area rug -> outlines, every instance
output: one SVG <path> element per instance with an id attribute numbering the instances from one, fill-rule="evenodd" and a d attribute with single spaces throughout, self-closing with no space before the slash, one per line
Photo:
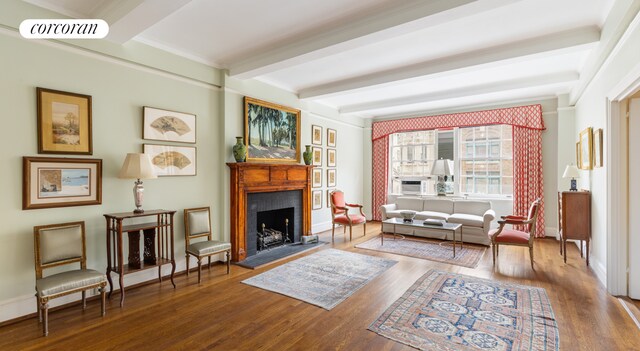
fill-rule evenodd
<path id="1" fill-rule="evenodd" d="M 503 283 L 453 273 L 431 270 L 420 278 L 371 325 L 369 329 L 385 337 L 422 350 L 452 351 L 457 350 L 546 350 L 550 351 L 559 349 L 559 336 L 557 324 L 546 291 L 542 288 Z"/>
<path id="2" fill-rule="evenodd" d="M 330 310 L 350 296 L 380 274 L 398 262 L 396 261 L 334 249 L 326 249 L 287 263 L 243 281 L 243 283 L 298 299 L 311 304 Z"/>
<path id="3" fill-rule="evenodd" d="M 247 268 L 254 269 L 259 268 L 263 266 L 289 257 L 295 255 L 300 254 L 309 250 L 328 244 L 327 242 L 320 241 L 312 244 L 305 244 L 299 243 L 278 247 L 260 252 L 242 261 L 237 263 L 237 265 Z"/>
<path id="4" fill-rule="evenodd" d="M 384 245 L 381 245 L 380 237 L 373 238 L 363 243 L 357 245 L 354 247 L 365 249 L 390 253 L 446 263 L 471 268 L 475 268 L 486 251 L 486 247 L 478 245 L 468 244 L 464 244 L 461 250 L 459 245 L 456 248 L 456 256 L 454 259 L 452 245 L 440 245 L 443 241 L 433 240 L 416 240 L 406 239 L 402 240 L 398 239 L 394 240 L 385 236 Z"/>

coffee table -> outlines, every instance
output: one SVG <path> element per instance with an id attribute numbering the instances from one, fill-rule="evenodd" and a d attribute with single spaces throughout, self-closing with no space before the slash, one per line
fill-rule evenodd
<path id="1" fill-rule="evenodd" d="M 401 218 L 391 218 L 383 221 L 384 224 L 389 224 L 393 225 L 393 236 L 395 241 L 397 235 L 396 231 L 396 227 L 423 228 L 427 228 L 433 230 L 438 230 L 452 233 L 453 251 L 453 258 L 456 254 L 456 234 L 459 230 L 460 236 L 460 247 L 462 248 L 463 243 L 462 230 L 461 231 L 462 224 L 448 223 L 444 222 L 442 226 L 425 224 L 423 220 L 419 220 L 415 219 L 411 222 L 406 222 Z M 385 244 L 384 243 L 384 232 L 381 232 L 381 245 Z M 402 239 L 405 236 L 400 235 Z"/>

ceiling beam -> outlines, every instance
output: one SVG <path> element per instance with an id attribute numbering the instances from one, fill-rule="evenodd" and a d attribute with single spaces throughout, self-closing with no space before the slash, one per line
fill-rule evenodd
<path id="1" fill-rule="evenodd" d="M 562 54 L 582 50 L 598 42 L 600 38 L 600 29 L 595 26 L 589 26 L 511 43 L 469 52 L 461 54 L 370 74 L 303 89 L 298 93 L 301 99 L 314 98 L 379 86 L 405 80 L 418 79 L 427 76 L 437 76 L 447 74 L 454 71 L 461 72 L 511 63 L 520 62 L 540 57 L 551 52 Z"/>
<path id="2" fill-rule="evenodd" d="M 247 79 L 252 78 L 296 65 L 399 36 L 494 9 L 521 0 L 406 0 L 401 2 L 394 2 L 393 7 L 380 11 L 373 15 L 364 17 L 313 35 L 308 35 L 290 44 L 279 46 L 257 55 L 253 54 L 248 58 L 230 66 L 229 71 L 230 76 L 240 79 Z"/>
<path id="3" fill-rule="evenodd" d="M 380 109 L 426 103 L 443 100 L 494 93 L 504 91 L 543 86 L 567 83 L 572 83 L 578 81 L 580 77 L 579 73 L 574 71 L 566 71 L 541 76 L 531 77 L 525 77 L 487 84 L 478 85 L 459 88 L 418 95 L 397 98 L 344 106 L 340 108 L 340 113 L 345 114 L 358 113 Z"/>
<path id="4" fill-rule="evenodd" d="M 108 40 L 119 44 L 123 44 L 135 37 L 161 20 L 172 14 L 180 8 L 193 0 L 118 0 L 106 2 L 104 6 L 98 9 L 92 15 L 96 18 L 104 19 L 109 25 L 109 33 L 107 37 Z"/>

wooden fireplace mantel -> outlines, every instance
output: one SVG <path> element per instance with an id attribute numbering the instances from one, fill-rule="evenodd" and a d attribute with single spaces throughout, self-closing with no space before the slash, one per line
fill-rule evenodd
<path id="1" fill-rule="evenodd" d="M 250 163 L 244 162 L 242 163 L 226 163 L 231 172 L 230 177 L 230 238 L 232 249 L 232 261 L 237 262 L 246 259 L 246 222 L 247 194 L 269 192 L 295 190 L 301 190 L 303 211 L 302 235 L 311 235 L 311 171 L 314 166 L 294 164 L 284 164 Z"/>

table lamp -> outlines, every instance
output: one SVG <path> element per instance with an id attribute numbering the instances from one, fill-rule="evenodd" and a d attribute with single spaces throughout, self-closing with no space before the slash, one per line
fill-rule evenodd
<path id="1" fill-rule="evenodd" d="M 571 186 L 570 191 L 577 191 L 577 183 L 575 178 L 579 178 L 579 173 L 578 169 L 575 165 L 571 164 L 567 165 L 563 174 L 563 178 L 571 178 Z"/>
<path id="2" fill-rule="evenodd" d="M 153 179 L 157 177 L 150 159 L 147 154 L 137 153 L 128 153 L 123 164 L 118 177 L 122 179 L 137 179 L 134 184 L 133 192 L 136 209 L 132 212 L 137 213 L 144 213 L 142 206 L 144 189 L 142 179 Z"/>
<path id="3" fill-rule="evenodd" d="M 446 196 L 446 185 L 443 176 L 453 175 L 453 170 L 451 166 L 451 160 L 445 159 L 440 158 L 440 159 L 434 161 L 431 170 L 431 175 L 438 176 L 438 181 L 436 185 L 436 192 L 438 196 Z"/>

